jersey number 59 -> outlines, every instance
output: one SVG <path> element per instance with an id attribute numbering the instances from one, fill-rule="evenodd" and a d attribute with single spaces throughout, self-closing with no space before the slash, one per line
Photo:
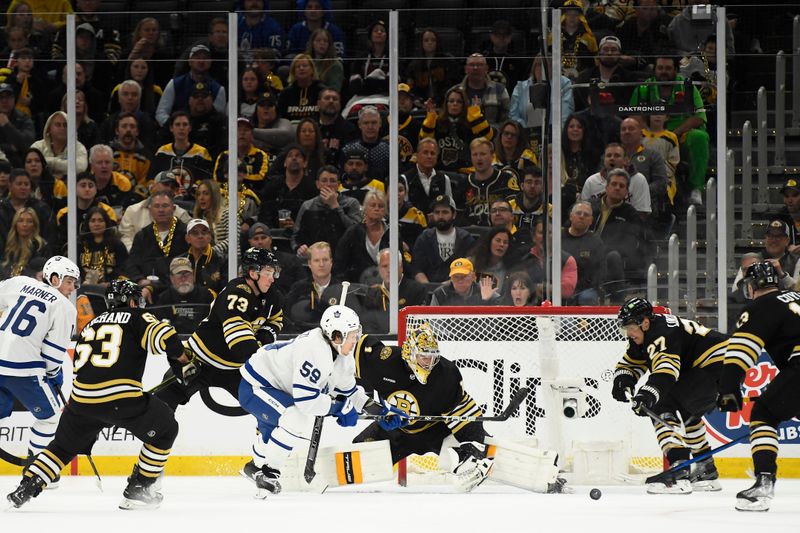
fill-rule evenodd
<path id="1" fill-rule="evenodd" d="M 305 377 L 312 383 L 316 384 L 319 380 L 321 376 L 321 372 L 312 365 L 309 361 L 305 361 L 301 366 L 300 371 L 301 376 Z"/>

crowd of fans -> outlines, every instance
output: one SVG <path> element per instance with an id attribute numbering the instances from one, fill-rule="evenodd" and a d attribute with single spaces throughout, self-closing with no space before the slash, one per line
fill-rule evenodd
<path id="1" fill-rule="evenodd" d="M 546 298 L 545 254 L 553 230 L 562 232 L 562 293 L 566 302 L 587 305 L 622 299 L 620 289 L 643 282 L 654 247 L 673 223 L 677 204 L 701 204 L 709 156 L 708 115 L 713 106 L 714 38 L 712 26 L 693 23 L 690 7 L 662 8 L 656 0 L 606 3 L 604 10 L 572 0 L 559 3 L 562 10 L 561 147 L 543 146 L 538 132 L 551 118 L 535 96 L 549 76 L 538 45 L 505 17 L 493 20 L 486 40 L 459 51 L 448 50 L 435 29 L 417 27 L 397 88 L 389 86 L 388 25 L 378 18 L 366 27 L 364 47 L 353 41 L 354 27 L 339 27 L 328 0 L 297 0 L 297 23 L 287 27 L 272 18 L 267 0 L 239 1 L 239 86 L 227 86 L 227 19 L 212 18 L 206 34 L 183 43 L 167 42 L 159 19 L 141 14 L 127 35 L 102 17 L 102 0 L 54 1 L 12 0 L 2 32 L 0 86 L 0 277 L 36 273 L 48 255 L 64 251 L 68 238 L 66 208 L 68 193 L 77 196 L 78 250 L 85 292 L 98 291 L 121 275 L 144 286 L 150 303 L 170 307 L 175 323 L 195 324 L 227 278 L 227 255 L 251 246 L 276 249 L 283 269 L 275 288 L 286 295 L 289 330 L 316 322 L 342 280 L 354 283 L 352 305 L 358 307 L 368 330 L 388 329 L 389 233 L 397 229 L 401 245 L 399 305 L 534 305 Z M 77 153 L 67 154 L 64 10 L 77 12 Z M 390 90 L 398 92 L 401 165 L 397 205 L 389 205 L 388 97 Z M 541 161 L 560 156 L 564 220 L 550 220 Z M 227 114 L 235 113 L 239 182 L 237 213 L 227 212 Z M 691 102 L 684 114 L 624 117 L 605 111 L 615 104 Z M 686 94 L 684 84 L 635 86 L 642 81 L 681 82 L 681 57 L 698 57 L 707 67 L 701 84 Z M 78 174 L 75 192 L 66 190 L 67 157 L 75 159 Z M 595 90 L 591 80 L 632 83 Z M 400 228 L 388 227 L 388 211 L 398 209 Z M 230 216 L 236 216 L 240 235 L 228 234 Z M 238 110 L 228 108 L 230 91 L 238 91 Z M 725 36 L 733 54 L 733 32 Z"/>

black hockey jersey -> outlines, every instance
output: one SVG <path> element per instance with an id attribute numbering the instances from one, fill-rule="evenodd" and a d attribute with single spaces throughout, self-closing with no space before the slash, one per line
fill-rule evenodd
<path id="1" fill-rule="evenodd" d="M 242 276 L 231 281 L 227 285 L 217 296 L 212 304 L 208 316 L 202 320 L 187 342 L 194 353 L 205 363 L 222 370 L 238 370 L 260 346 L 257 337 L 260 330 L 266 330 L 268 342 L 273 342 L 282 328 L 284 315 L 283 297 L 279 290 L 271 287 L 267 293 L 260 295 L 255 294 Z"/>
<path id="2" fill-rule="evenodd" d="M 780 371 L 788 366 L 796 356 L 795 363 L 800 360 L 800 293 L 792 291 L 781 292 L 775 291 L 761 296 L 748 304 L 742 312 L 737 322 L 737 328 L 731 337 L 725 357 L 725 366 L 734 365 L 740 368 L 743 374 L 756 363 L 762 351 L 766 351 Z"/>
<path id="3" fill-rule="evenodd" d="M 724 354 L 729 336 L 708 328 L 694 321 L 671 315 L 656 315 L 651 320 L 642 345 L 638 345 L 629 340 L 626 353 L 617 365 L 615 374 L 626 373 L 638 379 L 648 371 L 651 373 L 647 383 L 663 393 L 680 379 L 682 372 L 687 372 L 693 368 L 702 368 L 716 375 L 721 371 Z"/>
<path id="4" fill-rule="evenodd" d="M 425 385 L 419 382 L 401 355 L 401 348 L 388 346 L 365 334 L 358 343 L 355 352 L 356 376 L 357 382 L 370 394 L 374 391 L 378 392 L 380 397 L 411 415 L 449 415 L 480 416 L 482 411 L 471 396 L 463 388 L 461 372 L 453 362 L 442 357 L 431 372 Z M 446 423 L 449 429 L 459 441 L 478 440 L 475 435 L 484 435 L 481 423 L 458 421 Z M 407 433 L 417 434 L 434 426 L 440 422 L 414 422 L 401 430 Z"/>
<path id="5" fill-rule="evenodd" d="M 141 397 L 143 393 L 141 382 L 148 354 L 164 355 L 173 360 L 183 355 L 183 346 L 174 328 L 143 309 L 122 307 L 99 315 L 89 322 L 81 332 L 81 338 L 75 348 L 74 362 L 75 374 L 71 396 L 71 401 L 83 404 L 101 404 L 123 399 Z"/>

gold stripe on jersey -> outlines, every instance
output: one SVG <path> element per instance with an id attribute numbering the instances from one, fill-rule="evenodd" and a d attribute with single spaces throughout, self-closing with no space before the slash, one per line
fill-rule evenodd
<path id="1" fill-rule="evenodd" d="M 223 333 L 226 343 L 230 350 L 237 344 L 243 341 L 256 341 L 251 324 L 247 321 L 238 316 L 234 316 L 224 321 L 222 325 Z"/>
<path id="2" fill-rule="evenodd" d="M 144 443 L 140 451 L 138 461 L 139 471 L 144 477 L 157 478 L 163 470 L 172 450 L 164 450 L 156 448 L 154 446 Z"/>
<path id="3" fill-rule="evenodd" d="M 157 355 L 166 355 L 166 340 L 177 333 L 173 327 L 166 323 L 158 321 L 150 323 L 145 330 L 141 343 L 141 347 L 151 353 Z"/>
<path id="4" fill-rule="evenodd" d="M 789 361 L 794 357 L 800 356 L 800 345 L 797 345 L 792 348 L 792 351 L 787 358 L 787 361 Z"/>
<path id="5" fill-rule="evenodd" d="M 705 368 L 714 364 L 723 363 L 725 354 L 728 345 L 728 341 L 727 339 L 711 347 L 693 361 L 692 367 Z"/>
<path id="6" fill-rule="evenodd" d="M 616 364 L 615 371 L 625 371 L 638 380 L 642 376 L 649 370 L 649 366 L 646 360 L 635 358 L 626 352 L 621 361 Z"/>
<path id="7" fill-rule="evenodd" d="M 361 370 L 360 357 L 362 353 L 364 343 L 367 339 L 367 335 L 362 335 L 358 341 L 354 352 L 355 364 L 355 375 L 356 379 L 361 379 Z"/>
<path id="8" fill-rule="evenodd" d="M 463 395 L 461 400 L 457 406 L 445 415 L 456 416 L 482 416 L 482 411 L 471 396 L 466 391 Z M 446 423 L 452 434 L 455 434 L 467 425 L 471 423 L 470 421 L 452 421 Z"/>
<path id="9" fill-rule="evenodd" d="M 214 354 L 202 341 L 196 333 L 193 333 L 191 337 L 187 340 L 187 343 L 195 354 L 203 361 L 216 368 L 224 370 L 236 370 L 241 367 L 243 363 L 236 363 L 228 361 Z"/>
<path id="10" fill-rule="evenodd" d="M 769 452 L 777 455 L 778 451 L 778 434 L 776 428 L 772 427 L 761 421 L 751 421 L 750 434 L 751 454 L 758 452 Z"/>
<path id="11" fill-rule="evenodd" d="M 764 346 L 764 341 L 756 335 L 744 332 L 736 332 L 729 340 L 725 356 L 725 364 L 734 364 L 739 367 L 745 372 L 756 363 Z"/>
<path id="12" fill-rule="evenodd" d="M 48 484 L 54 481 L 65 465 L 54 453 L 47 449 L 45 449 L 37 456 L 35 460 L 27 469 L 25 473 L 26 477 L 32 477 L 31 474 L 35 474 L 47 480 Z"/>
<path id="13" fill-rule="evenodd" d="M 121 399 L 139 397 L 143 395 L 141 382 L 129 379 L 116 379 L 94 384 L 85 384 L 75 380 L 73 384 L 71 399 L 79 403 L 90 404 L 105 403 Z"/>
<path id="14" fill-rule="evenodd" d="M 677 380 L 679 379 L 681 360 L 679 355 L 675 354 L 671 354 L 663 352 L 658 352 L 653 359 L 651 374 L 665 374 L 670 376 Z"/>

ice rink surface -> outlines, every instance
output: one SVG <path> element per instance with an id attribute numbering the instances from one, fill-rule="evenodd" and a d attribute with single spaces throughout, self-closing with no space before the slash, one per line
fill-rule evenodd
<path id="1" fill-rule="evenodd" d="M 160 509 L 153 511 L 122 511 L 117 508 L 126 480 L 121 477 L 104 477 L 102 494 L 90 477 L 63 477 L 59 488 L 46 491 L 20 509 L 6 509 L 5 495 L 16 487 L 18 477 L 0 476 L 4 512 L 0 511 L 0 531 L 105 532 L 109 533 L 138 532 L 198 533 L 208 531 L 227 533 L 251 530 L 273 533 L 314 532 L 415 533 L 419 532 L 456 533 L 556 532 L 609 533 L 632 532 L 644 533 L 693 531 L 701 533 L 762 531 L 771 533 L 800 531 L 800 480 L 778 480 L 771 511 L 764 513 L 742 513 L 733 509 L 735 493 L 753 483 L 748 479 L 723 480 L 723 492 L 673 496 L 646 494 L 643 486 L 617 486 L 601 487 L 603 495 L 597 502 L 589 498 L 589 486 L 574 486 L 575 494 L 535 494 L 503 486 L 486 484 L 470 494 L 456 494 L 448 487 L 423 486 L 403 488 L 387 483 L 360 486 L 357 491 L 337 487 L 323 494 L 285 493 L 262 500 L 253 499 L 255 487 L 242 477 L 166 477 L 162 491 L 165 499 Z"/>

